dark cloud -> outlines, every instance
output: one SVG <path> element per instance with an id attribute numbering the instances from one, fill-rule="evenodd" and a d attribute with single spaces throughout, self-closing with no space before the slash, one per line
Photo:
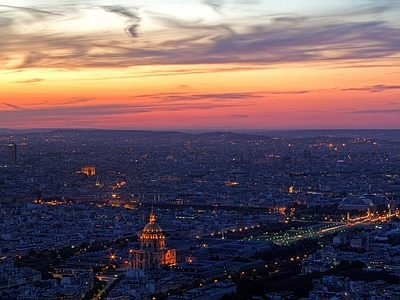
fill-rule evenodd
<path id="1" fill-rule="evenodd" d="M 125 32 L 131 37 L 135 37 L 134 38 L 138 37 L 137 27 L 138 29 L 139 25 L 137 24 L 133 25 L 131 25 L 125 28 Z"/>
<path id="2" fill-rule="evenodd" d="M 11 104 L 2 102 L 4 103 L 3 104 L 16 110 L 26 110 L 25 108 Z"/>
<path id="3" fill-rule="evenodd" d="M 214 10 L 219 13 L 221 13 L 221 10 L 220 10 L 223 4 L 223 1 L 221 0 L 203 0 L 202 2 L 213 9 Z"/>
<path id="4" fill-rule="evenodd" d="M 266 27 L 262 31 L 239 34 L 224 34 L 214 37 L 211 43 L 200 43 L 194 42 L 182 44 L 177 40 L 175 46 L 171 40 L 168 48 L 159 47 L 132 49 L 122 49 L 113 54 L 115 65 L 150 64 L 192 64 L 215 63 L 276 63 L 339 60 L 376 58 L 397 54 L 400 50 L 400 36 L 397 29 L 389 27 L 384 23 L 375 23 L 330 25 L 320 28 L 309 27 L 283 29 Z"/>
<path id="5" fill-rule="evenodd" d="M 119 15 L 129 19 L 133 24 L 131 24 L 124 29 L 128 36 L 136 38 L 137 36 L 138 38 L 138 29 L 140 21 L 141 20 L 139 16 L 128 9 L 124 7 L 117 5 L 113 5 L 115 6 L 105 6 L 103 7 L 106 11 L 118 14 Z"/>
<path id="6" fill-rule="evenodd" d="M 138 21 L 140 21 L 140 19 L 138 15 L 123 7 L 118 5 L 113 5 L 115 6 L 105 6 L 103 7 L 106 11 L 116 13 L 124 17 L 125 17 Z"/>
<path id="7" fill-rule="evenodd" d="M 370 22 L 330 24 L 315 26 L 307 22 L 301 26 L 280 28 L 280 26 L 264 27 L 261 31 L 259 27 L 257 31 L 230 37 L 225 36 L 215 39 L 214 43 L 205 49 L 205 53 L 201 57 L 212 58 L 213 62 L 227 62 L 233 58 L 237 58 L 243 62 L 299 62 L 304 61 L 358 59 L 363 59 L 388 56 L 388 55 L 400 52 L 400 39 L 397 28 L 389 27 L 385 22 Z"/>
<path id="8" fill-rule="evenodd" d="M 400 89 L 400 85 L 375 85 L 371 86 L 367 86 L 358 88 L 346 88 L 341 90 L 348 91 L 363 91 L 375 93 L 377 92 L 381 92 L 389 90 L 396 90 Z"/>

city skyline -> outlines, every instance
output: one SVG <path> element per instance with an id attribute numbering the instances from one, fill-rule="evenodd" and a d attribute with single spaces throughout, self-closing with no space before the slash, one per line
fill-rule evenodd
<path id="1" fill-rule="evenodd" d="M 1 127 L 17 129 L 34 128 L 85 128 L 175 130 L 226 130 L 241 129 L 250 130 L 357 128 L 399 129 L 400 95 L 399 67 L 400 53 L 399 20 L 400 4 L 395 1 L 369 2 L 363 1 L 318 3 L 314 1 L 187 1 L 162 1 L 156 4 L 145 0 L 139 4 L 128 1 L 84 1 L 62 0 L 55 4 L 47 0 L 38 1 L 6 0 L 0 6 L 0 27 L 4 36 L 0 45 L 0 88 L 1 92 L 0 111 Z"/>

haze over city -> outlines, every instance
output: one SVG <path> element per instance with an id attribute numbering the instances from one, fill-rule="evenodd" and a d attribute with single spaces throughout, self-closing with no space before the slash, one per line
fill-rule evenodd
<path id="1" fill-rule="evenodd" d="M 0 127 L 16 129 L 37 128 L 88 128 L 174 130 L 293 129 L 338 128 L 375 128 L 398 129 L 400 124 L 398 117 L 400 110 L 400 23 L 399 19 L 400 5 L 397 1 L 159 1 L 82 1 L 64 0 L 55 2 L 45 0 L 39 1 L 7 0 L 0 3 L 0 25 L 2 36 L 0 47 Z"/>

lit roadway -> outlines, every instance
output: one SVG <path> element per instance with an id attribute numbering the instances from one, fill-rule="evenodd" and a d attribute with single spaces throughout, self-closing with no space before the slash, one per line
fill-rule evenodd
<path id="1" fill-rule="evenodd" d="M 323 223 L 321 224 L 313 225 L 304 227 L 296 230 L 295 229 L 284 232 L 268 234 L 266 231 L 263 235 L 254 237 L 252 236 L 245 239 L 250 240 L 255 240 L 260 241 L 273 242 L 279 244 L 289 244 L 295 242 L 300 239 L 320 237 L 320 236 L 337 231 L 342 230 L 347 226 L 347 224 L 339 223 L 331 223 L 329 224 Z"/>
<path id="2" fill-rule="evenodd" d="M 104 281 L 107 283 L 105 287 L 93 298 L 97 300 L 98 300 L 107 288 L 118 278 L 118 274 L 117 273 L 116 275 L 114 271 L 113 273 L 115 274 L 102 274 L 103 275 L 97 274 L 96 277 L 100 280 Z"/>
<path id="3" fill-rule="evenodd" d="M 321 236 L 350 228 L 356 226 L 369 226 L 376 222 L 384 222 L 394 215 L 390 215 L 388 216 L 384 216 L 360 217 L 351 219 L 345 223 L 321 223 L 316 225 L 306 226 L 302 228 L 295 230 L 295 229 L 277 233 L 272 233 L 270 234 L 267 232 L 260 236 L 250 236 L 244 240 L 255 240 L 260 241 L 273 242 L 277 244 L 283 244 L 287 245 L 297 241 L 300 239 L 321 237 Z"/>

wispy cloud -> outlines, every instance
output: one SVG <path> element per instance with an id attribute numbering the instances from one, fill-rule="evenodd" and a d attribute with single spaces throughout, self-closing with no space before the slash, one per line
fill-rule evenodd
<path id="1" fill-rule="evenodd" d="M 23 83 L 21 84 L 28 83 L 34 83 L 43 81 L 43 79 L 37 78 L 31 78 L 33 79 L 28 79 L 21 81 L 16 81 L 12 83 Z"/>
<path id="2" fill-rule="evenodd" d="M 363 91 L 375 93 L 377 92 L 381 92 L 389 90 L 398 90 L 400 89 L 400 85 L 388 85 L 378 84 L 380 85 L 367 86 L 361 87 L 345 88 L 341 90 L 348 91 Z"/>
<path id="3" fill-rule="evenodd" d="M 153 99 L 159 101 L 163 103 L 176 103 L 178 102 L 187 103 L 192 106 L 194 102 L 202 102 L 206 101 L 214 103 L 218 103 L 217 106 L 222 104 L 224 102 L 239 102 L 239 100 L 241 104 L 244 104 L 246 100 L 248 104 L 253 99 L 257 99 L 264 98 L 263 94 L 255 92 L 237 93 L 232 92 L 230 93 L 212 93 L 198 94 L 186 93 L 180 92 L 182 93 L 166 93 L 144 94 L 135 96 L 132 98 L 144 98 L 149 100 Z"/>
<path id="4" fill-rule="evenodd" d="M 303 90 L 293 91 L 290 90 L 286 91 L 266 91 L 265 94 L 281 95 L 290 94 L 303 94 L 312 92 L 312 90 Z"/>
<path id="5" fill-rule="evenodd" d="M 239 118 L 249 118 L 252 116 L 241 114 L 232 114 L 234 115 L 230 115 L 230 117 Z"/>
<path id="6" fill-rule="evenodd" d="M 7 8 L 20 11 L 26 12 L 37 18 L 39 18 L 43 17 L 43 15 L 62 16 L 62 14 L 57 13 L 50 11 L 39 9 L 28 7 L 15 6 L 7 5 L 0 5 L 0 7 Z"/>
<path id="7" fill-rule="evenodd" d="M 9 107 L 14 109 L 15 110 L 25 110 L 27 109 L 20 106 L 15 105 L 7 103 L 2 102 L 4 103 L 3 104 Z"/>
<path id="8" fill-rule="evenodd" d="M 138 38 L 138 32 L 137 32 L 139 25 L 141 19 L 140 18 L 136 13 L 134 13 L 130 10 L 122 6 L 117 5 L 113 5 L 111 6 L 105 6 L 103 7 L 106 11 L 118 14 L 119 15 L 128 19 L 130 24 L 124 29 L 128 36 L 136 38 L 137 36 Z"/>
<path id="9" fill-rule="evenodd" d="M 2 42 L 0 46 L 0 59 L 6 66 L 14 68 L 46 67 L 63 68 L 86 67 L 124 67 L 136 65 L 204 64 L 228 63 L 272 65 L 291 62 L 342 61 L 363 61 L 400 55 L 400 38 L 398 25 L 385 20 L 379 21 L 370 17 L 355 21 L 351 21 L 351 15 L 337 14 L 343 18 L 325 15 L 294 15 L 290 14 L 278 16 L 258 14 L 246 26 L 243 20 L 229 18 L 222 14 L 219 18 L 209 20 L 205 18 L 184 19 L 168 13 L 161 14 L 148 8 L 135 7 L 127 4 L 96 7 L 121 19 L 119 32 L 113 28 L 108 32 L 98 31 L 95 24 L 81 32 L 71 29 L 81 27 L 80 18 L 95 6 L 75 7 L 71 5 L 55 6 L 45 9 L 37 7 L 0 6 L 8 15 L 2 23 Z M 27 23 L 40 28 L 46 26 L 48 22 L 55 23 L 63 21 L 74 26 L 61 31 L 49 30 L 36 31 L 23 29 L 23 24 Z M 387 11 L 387 5 L 377 5 L 355 12 L 364 15 Z M 222 9 L 221 2 L 207 0 L 205 4 L 217 10 Z M 150 29 L 142 24 L 143 19 L 152 20 L 158 30 Z M 125 31 L 134 41 L 119 33 Z M 141 34 L 137 33 L 140 25 Z"/>
<path id="10" fill-rule="evenodd" d="M 122 6 L 118 5 L 114 5 L 110 6 L 104 6 L 103 8 L 107 11 L 111 12 L 116 13 L 122 16 L 136 21 L 140 21 L 140 17 L 139 16 L 128 9 Z"/>
<path id="11" fill-rule="evenodd" d="M 83 102 L 88 102 L 88 101 L 96 99 L 95 97 L 74 97 L 67 101 L 61 103 L 61 105 L 76 104 L 85 103 Z"/>
<path id="12" fill-rule="evenodd" d="M 358 110 L 349 112 L 349 113 L 354 114 L 398 114 L 400 113 L 400 109 L 371 109 L 367 110 Z"/>
<path id="13" fill-rule="evenodd" d="M 0 111 L 0 120 L 9 121 L 13 118 L 18 118 L 22 119 L 29 118 L 40 118 L 48 116 L 59 117 L 67 117 L 73 119 L 81 118 L 84 116 L 102 116 L 106 115 L 111 116 L 126 115 L 157 112 L 174 112 L 192 110 L 209 110 L 219 108 L 244 107 L 253 105 L 252 99 L 262 97 L 262 95 L 251 93 L 226 93 L 200 94 L 178 93 L 165 93 L 142 95 L 133 97 L 123 103 L 109 104 L 103 105 L 86 103 L 98 98 L 84 97 L 80 97 L 72 98 L 59 104 L 43 102 L 41 106 L 31 105 L 28 109 L 10 104 L 2 103 L 14 110 Z M 136 101 L 145 97 L 147 101 Z"/>

